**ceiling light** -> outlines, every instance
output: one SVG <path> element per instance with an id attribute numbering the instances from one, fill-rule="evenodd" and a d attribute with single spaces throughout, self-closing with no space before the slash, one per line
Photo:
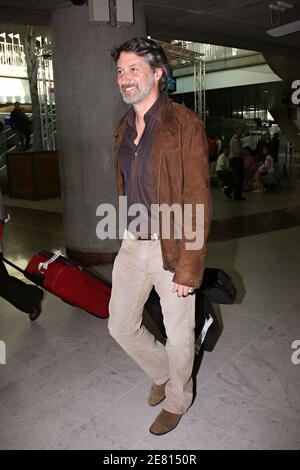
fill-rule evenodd
<path id="1" fill-rule="evenodd" d="M 287 8 L 293 8 L 294 5 L 290 3 L 283 1 L 278 0 L 277 3 L 278 6 L 286 9 Z"/>

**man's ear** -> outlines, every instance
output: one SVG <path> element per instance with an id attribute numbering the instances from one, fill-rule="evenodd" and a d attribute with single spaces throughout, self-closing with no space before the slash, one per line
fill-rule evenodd
<path id="1" fill-rule="evenodd" d="M 160 68 L 156 68 L 154 73 L 154 77 L 155 81 L 159 81 L 162 78 L 163 74 L 163 70 Z"/>

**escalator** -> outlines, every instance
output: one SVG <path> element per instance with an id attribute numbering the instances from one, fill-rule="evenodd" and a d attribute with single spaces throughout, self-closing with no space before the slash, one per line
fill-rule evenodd
<path id="1" fill-rule="evenodd" d="M 44 150 L 54 150 L 56 147 L 56 127 L 55 106 L 53 105 L 48 106 L 50 107 L 42 108 L 41 117 L 41 125 L 42 141 L 41 145 Z M 7 123 L 2 131 L 0 127 L 0 170 L 6 166 L 6 153 L 11 152 L 16 150 L 16 133 Z M 31 132 L 31 142 L 33 142 L 33 135 Z M 4 122 L 7 121 L 5 117 Z"/>
<path id="2" fill-rule="evenodd" d="M 7 165 L 6 164 L 6 152 L 11 151 L 15 150 L 16 146 L 16 135 L 13 129 L 7 127 L 1 132 L 0 133 L 0 170 Z"/>

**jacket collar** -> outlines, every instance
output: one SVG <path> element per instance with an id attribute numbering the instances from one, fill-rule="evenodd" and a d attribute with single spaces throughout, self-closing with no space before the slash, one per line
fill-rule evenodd
<path id="1" fill-rule="evenodd" d="M 162 120 L 162 126 L 167 130 L 171 131 L 172 133 L 176 133 L 179 127 L 179 124 L 175 116 L 172 100 L 165 94 L 163 96 Z"/>
<path id="2" fill-rule="evenodd" d="M 162 97 L 162 104 L 161 123 L 162 127 L 167 130 L 171 131 L 171 133 L 175 134 L 179 127 L 178 121 L 176 119 L 175 114 L 173 108 L 173 103 L 167 95 L 163 94 Z M 132 112 L 132 108 L 130 108 L 125 114 L 119 123 L 117 127 L 116 133 L 116 137 L 123 137 L 126 128 L 127 120 L 130 116 Z"/>

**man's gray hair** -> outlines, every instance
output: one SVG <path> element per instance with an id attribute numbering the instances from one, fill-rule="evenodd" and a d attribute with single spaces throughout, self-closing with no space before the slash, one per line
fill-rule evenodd
<path id="1" fill-rule="evenodd" d="M 144 58 L 153 70 L 159 68 L 164 72 L 160 81 L 160 91 L 162 92 L 166 91 L 168 78 L 170 76 L 171 68 L 169 63 L 165 52 L 161 46 L 153 40 L 146 38 L 134 38 L 125 42 L 111 52 L 116 64 L 122 52 L 132 52 Z"/>

